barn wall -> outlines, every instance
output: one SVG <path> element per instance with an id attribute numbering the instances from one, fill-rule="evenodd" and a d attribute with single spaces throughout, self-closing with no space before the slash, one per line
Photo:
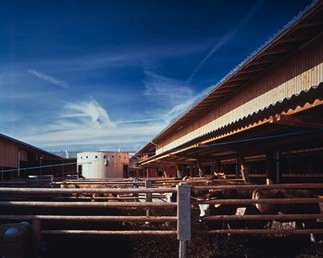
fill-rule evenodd
<path id="1" fill-rule="evenodd" d="M 17 167 L 17 162 L 18 154 L 17 156 L 18 149 L 16 145 L 16 144 L 13 143 L 3 139 L 0 139 L 0 166 L 6 167 L 10 167 L 14 168 Z"/>
<path id="2" fill-rule="evenodd" d="M 296 95 L 303 91 L 306 91 L 322 82 L 323 72 L 323 65 L 322 61 L 323 53 L 323 45 L 322 36 L 305 48 L 301 49 L 294 55 L 284 60 L 251 82 L 240 88 L 240 90 L 229 96 L 220 103 L 175 133 L 158 143 L 159 147 L 155 152 L 158 154 L 171 149 L 197 137 L 201 136 L 218 129 L 239 119 L 258 111 L 286 98 Z"/>

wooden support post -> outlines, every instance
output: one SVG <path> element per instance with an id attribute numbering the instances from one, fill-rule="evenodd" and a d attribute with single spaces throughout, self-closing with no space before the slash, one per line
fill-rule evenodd
<path id="1" fill-rule="evenodd" d="M 190 203 L 191 195 L 191 189 L 190 185 L 180 183 L 180 184 L 176 186 L 177 190 L 177 206 L 178 204 L 177 211 L 177 238 L 180 242 L 179 243 L 179 258 L 185 258 L 187 257 L 186 252 L 186 245 L 187 241 L 191 239 L 191 201 Z"/>
<path id="2" fill-rule="evenodd" d="M 220 159 L 216 159 L 216 163 L 215 172 L 218 174 L 222 172 L 223 172 L 225 171 L 221 171 L 221 160 Z"/>
<path id="3" fill-rule="evenodd" d="M 267 153 L 266 156 L 266 184 L 268 185 L 273 184 L 273 169 L 274 171 L 273 164 L 273 153 Z"/>
<path id="4" fill-rule="evenodd" d="M 39 257 L 41 253 L 41 223 L 39 219 L 35 219 L 37 220 L 32 220 L 32 234 L 33 248 L 35 257 Z"/>
<path id="5" fill-rule="evenodd" d="M 179 165 L 177 163 L 176 165 L 176 175 L 178 178 L 182 178 L 183 177 L 182 172 Z"/>
<path id="6" fill-rule="evenodd" d="M 201 164 L 199 160 L 196 160 L 197 167 L 198 171 L 199 177 L 204 177 L 204 170 L 203 172 Z"/>
<path id="7" fill-rule="evenodd" d="M 146 198 L 145 198 L 146 200 L 144 201 L 148 202 L 152 202 L 152 193 L 146 193 Z M 152 181 L 148 179 L 149 180 L 145 180 L 145 188 L 152 188 Z M 149 217 L 150 215 L 150 210 L 148 207 L 146 211 L 146 216 Z"/>
<path id="8" fill-rule="evenodd" d="M 280 162 L 280 151 L 276 151 L 274 155 L 274 157 L 276 164 L 276 183 L 281 183 L 281 177 Z"/>
<path id="9" fill-rule="evenodd" d="M 249 171 L 244 158 L 241 156 L 239 156 L 240 170 L 241 175 L 243 180 L 245 184 L 250 184 L 250 182 Z"/>
<path id="10" fill-rule="evenodd" d="M 235 165 L 235 178 L 238 179 L 239 177 L 239 159 L 237 155 Z"/>
<path id="11" fill-rule="evenodd" d="M 190 164 L 190 168 L 189 166 L 190 171 L 189 175 L 192 177 L 194 177 L 194 169 L 192 164 Z"/>
<path id="12" fill-rule="evenodd" d="M 164 177 L 168 177 L 167 171 L 165 166 L 163 166 L 163 175 Z"/>

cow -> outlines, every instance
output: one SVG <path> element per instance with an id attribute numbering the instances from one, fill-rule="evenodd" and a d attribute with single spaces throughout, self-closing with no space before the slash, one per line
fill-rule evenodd
<path id="1" fill-rule="evenodd" d="M 204 216 L 225 215 L 258 215 L 262 213 L 253 205 L 251 204 L 212 204 L 203 203 L 203 201 L 216 200 L 244 199 L 251 199 L 252 195 L 252 190 L 248 189 L 232 189 L 221 189 L 199 190 L 193 189 L 192 194 L 192 198 L 202 203 L 198 205 L 200 212 L 200 217 L 203 218 Z M 243 229 L 241 228 L 256 229 L 260 229 L 264 228 L 268 225 L 268 221 L 264 220 L 255 220 L 253 221 L 249 220 L 241 221 L 237 220 L 225 221 L 219 221 L 214 220 L 210 221 L 206 221 L 207 226 L 211 229 L 229 228 Z"/>
<path id="2" fill-rule="evenodd" d="M 261 214 L 317 214 L 321 213 L 321 211 L 319 203 L 290 203 L 286 204 L 274 203 L 255 203 L 254 205 Z M 305 189 L 255 189 L 252 194 L 252 199 L 256 200 L 267 199 L 293 198 L 317 198 L 319 197 L 309 190 Z M 303 228 L 312 229 L 317 227 L 316 219 L 307 219 L 301 220 L 295 219 L 295 228 Z M 315 234 L 310 234 L 311 241 L 315 242 Z M 280 222 L 286 222 L 281 220 L 280 220 Z"/>
<path id="3" fill-rule="evenodd" d="M 139 197 L 138 193 L 122 193 L 118 194 L 114 193 L 109 193 L 108 191 L 105 193 L 75 193 L 71 195 L 77 198 L 88 198 L 93 202 L 101 198 L 101 197 L 106 199 L 111 202 L 118 201 L 139 201 Z M 100 189 L 105 188 L 118 189 L 122 189 L 126 188 L 123 184 L 115 184 L 89 183 L 91 182 L 85 183 L 74 183 L 65 182 L 61 183 L 60 188 L 68 188 L 77 189 L 81 188 L 92 189 Z M 133 181 L 133 182 L 128 188 L 135 189 L 139 188 L 139 186 L 138 181 Z"/>
<path id="4" fill-rule="evenodd" d="M 105 188 L 110 187 L 106 184 L 102 184 L 88 183 L 80 183 L 82 184 L 77 183 L 63 182 L 62 184 L 61 182 L 60 188 L 69 188 L 76 189 L 83 188 L 92 189 Z M 75 193 L 71 195 L 77 198 L 90 198 L 91 200 L 91 202 L 93 202 L 97 199 L 96 198 L 100 197 L 100 194 L 96 193 Z M 106 193 L 102 195 L 105 197 L 114 197 L 113 195 L 109 193 Z"/>

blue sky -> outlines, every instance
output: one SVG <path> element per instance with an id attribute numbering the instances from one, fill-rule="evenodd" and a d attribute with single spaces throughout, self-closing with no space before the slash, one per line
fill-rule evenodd
<path id="1" fill-rule="evenodd" d="M 142 147 L 238 64 L 270 38 L 308 5 L 311 0 L 206 0 L 200 1 L 160 0 L 70 1 L 1 0 L 0 8 L 0 133 L 13 137 L 49 151 L 57 152 L 65 150 L 74 151 L 87 151 L 110 150 L 137 151 Z"/>

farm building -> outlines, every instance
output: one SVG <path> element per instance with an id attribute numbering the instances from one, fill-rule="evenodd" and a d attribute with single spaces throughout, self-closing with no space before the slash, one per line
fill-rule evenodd
<path id="1" fill-rule="evenodd" d="M 18 140 L 2 134 L 0 134 L 0 166 L 1 180 L 22 179 L 32 175 L 40 176 L 45 175 L 50 175 L 62 177 L 70 173 L 75 173 L 75 159 L 65 159 L 24 142 Z"/>
<path id="2" fill-rule="evenodd" d="M 135 156 L 141 160 L 137 163 L 148 176 L 182 176 L 186 175 L 197 176 L 222 172 L 229 177 L 240 177 L 248 171 L 248 179 L 264 183 L 306 181 L 323 181 L 323 169 L 323 107 L 323 10 L 322 1 L 314 1 L 313 3 L 222 79 L 206 94 L 138 151 Z"/>
<path id="3" fill-rule="evenodd" d="M 129 153 L 125 152 L 107 152 L 102 151 L 98 152 L 82 152 L 77 154 L 77 170 L 78 174 L 86 178 L 123 178 L 128 177 L 129 157 Z"/>

